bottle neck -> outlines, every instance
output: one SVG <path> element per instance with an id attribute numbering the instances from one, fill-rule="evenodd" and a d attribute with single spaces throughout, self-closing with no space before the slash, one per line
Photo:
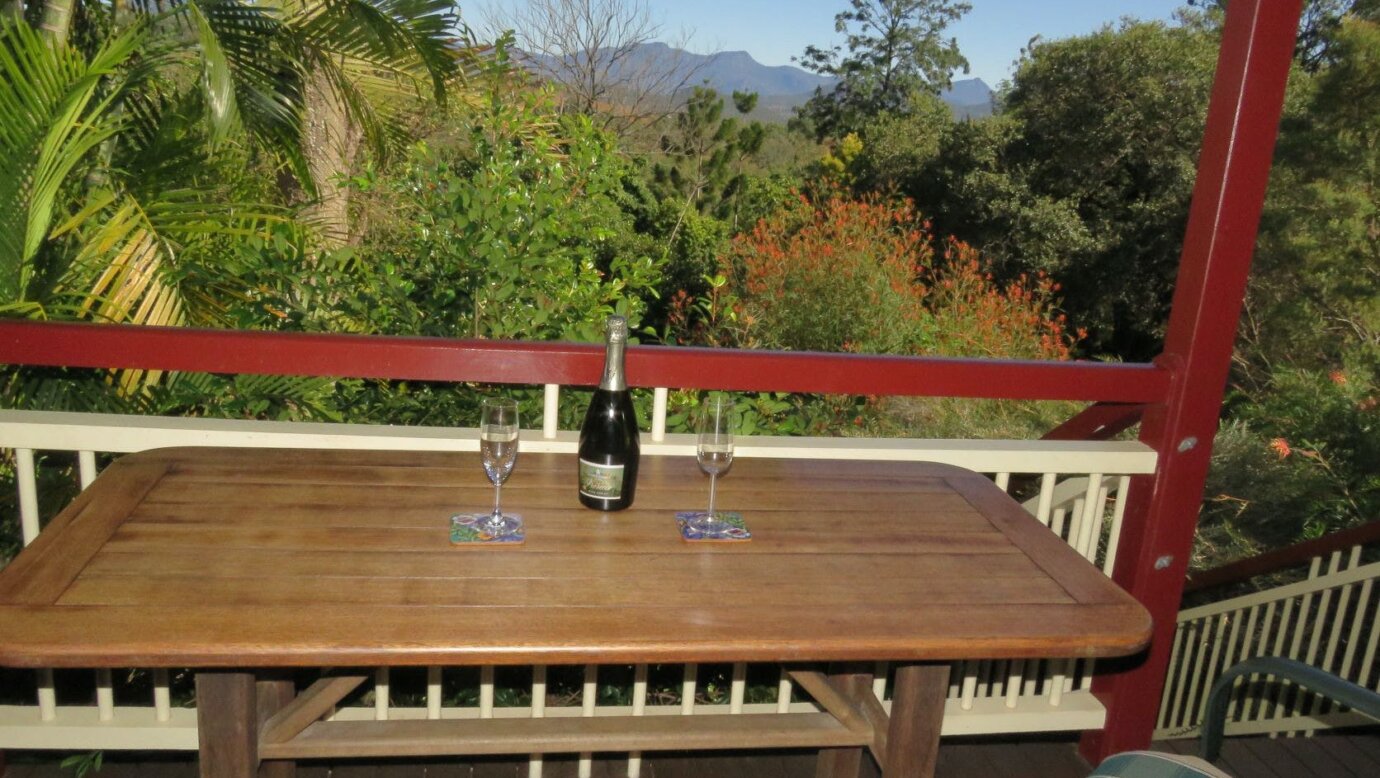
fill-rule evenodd
<path id="1" fill-rule="evenodd" d="M 606 345 L 606 361 L 599 388 L 603 390 L 614 391 L 625 391 L 627 387 L 624 369 L 624 363 L 625 341 L 610 339 Z"/>

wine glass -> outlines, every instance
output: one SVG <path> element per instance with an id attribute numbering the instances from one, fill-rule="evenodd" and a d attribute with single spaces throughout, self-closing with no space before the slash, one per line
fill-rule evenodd
<path id="1" fill-rule="evenodd" d="M 733 402 L 728 396 L 715 395 L 706 398 L 703 402 L 698 423 L 697 458 L 700 469 L 711 477 L 708 511 L 694 515 L 690 521 L 690 526 L 701 534 L 709 536 L 722 535 L 734 527 L 714 510 L 717 476 L 728 470 L 732 463 L 734 446 L 733 425 Z"/>
<path id="2" fill-rule="evenodd" d="M 518 410 L 516 402 L 510 399 L 489 398 L 483 400 L 481 405 L 480 446 L 482 465 L 489 479 L 495 487 L 494 507 L 490 515 L 477 524 L 477 528 L 494 537 L 503 537 L 516 531 L 522 524 L 516 516 L 503 514 L 500 507 L 501 487 L 513 470 L 517 456 L 519 435 Z"/>

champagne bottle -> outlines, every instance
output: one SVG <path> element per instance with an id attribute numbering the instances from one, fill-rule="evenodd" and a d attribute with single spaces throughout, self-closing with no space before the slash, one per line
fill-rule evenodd
<path id="1" fill-rule="evenodd" d="M 621 316 L 610 316 L 606 325 L 606 361 L 600 385 L 593 395 L 581 429 L 578 452 L 579 499 L 583 505 L 597 510 L 614 511 L 627 508 L 633 503 L 639 460 L 639 442 L 638 423 L 624 372 L 624 356 L 628 335 L 627 320 Z"/>

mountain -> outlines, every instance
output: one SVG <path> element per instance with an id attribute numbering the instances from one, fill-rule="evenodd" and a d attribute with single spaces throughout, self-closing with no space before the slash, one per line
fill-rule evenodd
<path id="1" fill-rule="evenodd" d="M 649 68 L 673 67 L 677 77 L 669 81 L 690 86 L 708 86 L 727 98 L 735 91 L 756 92 L 759 96 L 758 108 L 752 117 L 768 121 L 784 121 L 792 115 L 793 109 L 808 100 L 818 88 L 830 89 L 836 79 L 812 73 L 791 65 L 771 66 L 760 64 L 747 51 L 723 51 L 710 54 L 696 54 L 658 41 L 640 45 L 629 54 L 622 67 L 631 72 L 644 72 Z M 959 118 L 990 116 L 992 91 L 981 79 L 973 78 L 954 82 L 941 96 Z"/>
<path id="2" fill-rule="evenodd" d="M 957 118 L 978 118 L 991 115 L 994 94 L 990 87 L 978 77 L 953 82 L 950 88 L 941 93 L 940 98 L 949 105 Z"/>

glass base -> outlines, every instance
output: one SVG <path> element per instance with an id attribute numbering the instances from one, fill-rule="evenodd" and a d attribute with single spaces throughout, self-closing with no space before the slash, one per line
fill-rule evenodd
<path id="1" fill-rule="evenodd" d="M 736 527 L 723 519 L 723 513 L 716 512 L 712 514 L 705 512 L 698 512 L 689 518 L 688 524 L 690 528 L 704 536 L 708 537 L 725 535 L 731 529 Z"/>
<path id="2" fill-rule="evenodd" d="M 515 514 L 504 514 L 498 523 L 492 522 L 492 513 L 460 514 L 451 517 L 450 541 L 456 545 L 474 544 L 503 544 L 520 543 L 525 540 L 525 530 L 522 516 Z"/>
<path id="3" fill-rule="evenodd" d="M 496 519 L 491 513 L 480 519 L 475 525 L 477 529 L 496 538 L 510 535 L 522 528 L 523 524 L 521 518 L 515 515 L 509 514 L 499 515 Z"/>
<path id="4" fill-rule="evenodd" d="M 674 514 L 682 539 L 688 542 L 713 541 L 745 541 L 752 539 L 752 534 L 745 523 L 741 513 L 731 511 L 717 512 L 711 517 L 704 511 L 681 511 Z"/>

